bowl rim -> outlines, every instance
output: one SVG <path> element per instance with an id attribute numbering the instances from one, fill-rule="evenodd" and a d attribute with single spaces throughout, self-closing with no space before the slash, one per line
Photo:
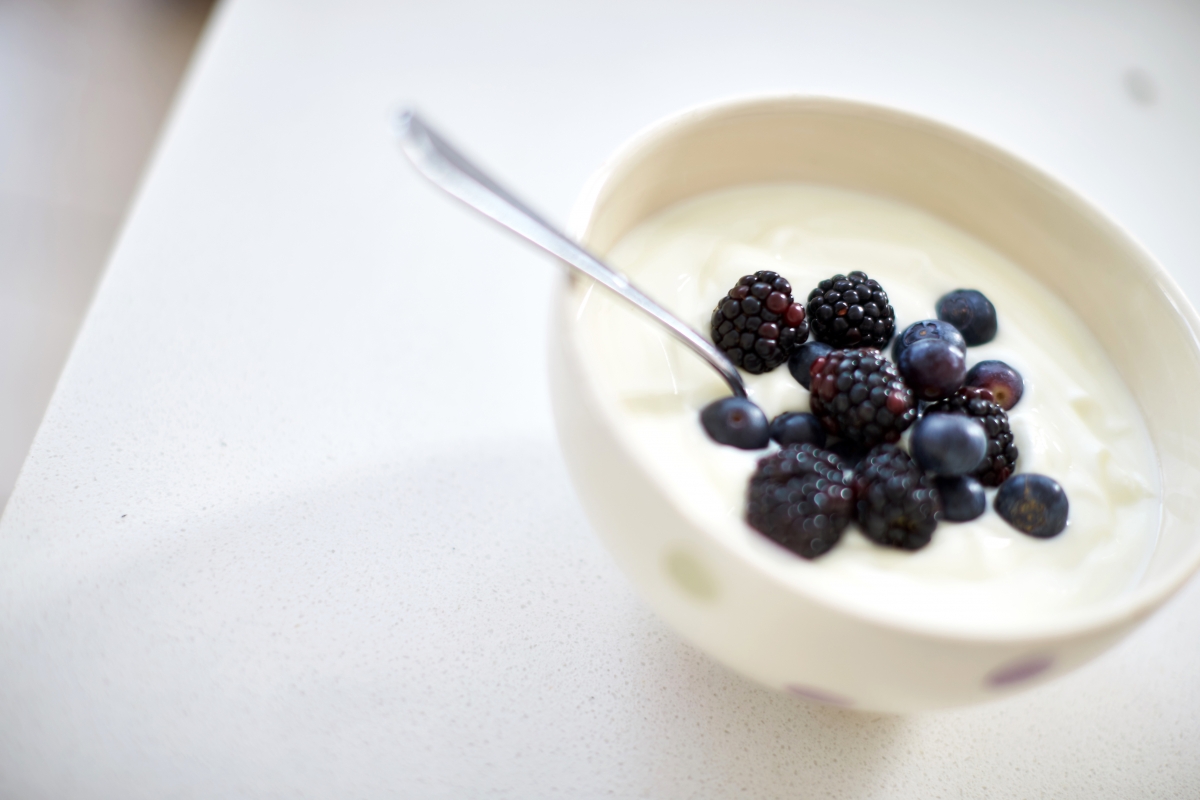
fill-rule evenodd
<path id="1" fill-rule="evenodd" d="M 1194 350 L 1200 353 L 1200 316 L 1173 277 L 1127 229 L 1107 216 L 1091 201 L 1042 168 L 974 134 L 939 120 L 873 101 L 822 94 L 780 91 L 736 94 L 694 104 L 644 126 L 613 151 L 585 182 L 568 217 L 567 231 L 587 248 L 597 205 L 610 182 L 642 152 L 686 129 L 731 116 L 780 111 L 785 104 L 790 112 L 811 113 L 834 112 L 841 116 L 861 116 L 919 129 L 937 137 L 946 138 L 1013 169 L 1039 184 L 1041 189 L 1064 198 L 1093 226 L 1105 228 L 1140 257 L 1139 268 L 1146 271 L 1190 333 Z M 1188 554 L 1157 577 L 1111 597 L 1056 614 L 1051 619 L 997 624 L 981 630 L 956 622 L 920 619 L 826 595 L 771 574 L 763 574 L 788 592 L 866 623 L 926 637 L 992 643 L 1034 642 L 1083 637 L 1144 619 L 1174 595 L 1200 568 L 1200 546 L 1193 546 Z M 620 426 L 607 419 L 608 426 L 616 435 L 622 450 L 651 477 L 652 473 L 625 440 Z M 571 349 L 580 348 L 573 314 L 564 314 Z M 707 537 L 728 555 L 745 559 L 717 535 Z M 600 402 L 604 397 L 594 389 L 589 371 L 583 370 L 589 392 Z M 565 288 L 554 302 L 571 304 L 572 290 Z M 666 501 L 687 520 L 693 519 L 663 491 Z M 596 404 L 603 416 L 612 417 L 607 401 Z M 694 520 L 701 532 L 710 533 L 706 525 Z M 1162 467 L 1157 445 L 1154 460 Z"/>

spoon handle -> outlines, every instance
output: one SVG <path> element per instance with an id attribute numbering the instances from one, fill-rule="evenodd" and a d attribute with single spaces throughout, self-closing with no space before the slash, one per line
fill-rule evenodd
<path id="1" fill-rule="evenodd" d="M 514 232 L 610 289 L 659 322 L 721 375 L 735 396 L 746 398 L 746 389 L 742 379 L 733 363 L 708 340 L 633 286 L 625 276 L 608 266 L 574 242 L 504 189 L 456 150 L 412 111 L 405 111 L 399 117 L 396 128 L 401 147 L 418 171 L 440 188 L 476 210 Z"/>

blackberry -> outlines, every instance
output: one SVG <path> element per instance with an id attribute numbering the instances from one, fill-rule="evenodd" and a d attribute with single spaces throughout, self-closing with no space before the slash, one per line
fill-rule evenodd
<path id="1" fill-rule="evenodd" d="M 844 439 L 827 440 L 825 448 L 839 457 L 848 468 L 855 470 L 867 454 L 867 449 L 860 445 Z"/>
<path id="2" fill-rule="evenodd" d="M 876 349 L 833 350 L 813 363 L 810 396 L 811 410 L 829 433 L 867 448 L 882 442 L 896 442 L 900 436 L 917 418 L 917 402 L 911 390 L 905 385 L 895 367 Z"/>
<path id="3" fill-rule="evenodd" d="M 753 374 L 767 372 L 786 362 L 794 350 L 808 339 L 809 327 L 805 307 L 794 301 L 790 283 L 775 272 L 760 271 L 741 278 L 718 304 L 711 317 L 711 339 L 736 365 Z"/>
<path id="4" fill-rule="evenodd" d="M 860 270 L 844 275 L 838 274 L 821 282 L 809 295 L 807 303 L 808 318 L 815 338 L 836 348 L 863 347 L 884 348 L 892 337 L 895 329 L 895 316 L 887 294 L 877 281 L 870 279 Z"/>
<path id="5" fill-rule="evenodd" d="M 856 516 L 865 535 L 878 544 L 909 550 L 917 550 L 929 544 L 941 515 L 941 500 L 933 477 L 923 472 L 902 449 L 892 444 L 884 444 L 873 449 L 855 473 L 852 484 L 856 499 Z"/>
<path id="6" fill-rule="evenodd" d="M 959 390 L 949 398 L 931 404 L 924 413 L 955 413 L 968 415 L 982 423 L 988 438 L 987 453 L 982 463 L 972 474 L 985 486 L 995 487 L 1001 485 L 1012 473 L 1017 462 L 1018 454 L 1006 412 L 994 400 L 990 390 L 968 386 Z"/>
<path id="7" fill-rule="evenodd" d="M 788 445 L 761 460 L 749 483 L 746 519 L 749 525 L 775 542 L 807 559 L 816 558 L 836 545 L 851 518 L 853 510 L 853 493 L 845 477 L 844 465 L 838 457 L 811 444 Z"/>

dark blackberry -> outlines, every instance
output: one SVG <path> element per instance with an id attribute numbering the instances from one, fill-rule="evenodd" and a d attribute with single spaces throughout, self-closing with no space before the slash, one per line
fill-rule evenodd
<path id="1" fill-rule="evenodd" d="M 877 281 L 870 279 L 861 270 L 844 275 L 839 274 L 821 282 L 809 295 L 807 303 L 808 318 L 815 339 L 838 348 L 861 347 L 885 348 L 895 331 L 895 315 L 886 293 Z"/>
<path id="2" fill-rule="evenodd" d="M 893 444 L 884 444 L 873 449 L 855 473 L 852 484 L 856 500 L 856 517 L 865 535 L 878 544 L 909 550 L 918 550 L 929 543 L 940 519 L 941 501 L 933 476 L 924 473 L 903 450 Z"/>
<path id="3" fill-rule="evenodd" d="M 853 493 L 845 477 L 844 465 L 838 457 L 811 444 L 788 446 L 760 460 L 757 469 L 749 482 L 746 519 L 749 525 L 775 542 L 807 559 L 817 558 L 837 544 L 853 513 Z"/>
<path id="4" fill-rule="evenodd" d="M 849 469 L 855 469 L 867 455 L 867 449 L 861 445 L 844 439 L 828 440 L 824 449 L 837 455 Z"/>
<path id="5" fill-rule="evenodd" d="M 951 397 L 931 404 L 924 413 L 955 413 L 968 415 L 981 422 L 988 437 L 987 453 L 983 461 L 973 474 L 983 485 L 994 487 L 1001 485 L 1013 473 L 1018 457 L 1018 451 L 1011 431 L 1007 414 L 994 400 L 990 390 L 968 386 L 959 390 Z"/>
<path id="6" fill-rule="evenodd" d="M 809 328 L 806 309 L 793 299 L 790 283 L 775 272 L 761 271 L 741 278 L 718 304 L 712 315 L 710 324 L 712 341 L 739 367 L 753 374 L 767 372 L 786 362 L 794 350 L 808 339 Z"/>
<path id="7" fill-rule="evenodd" d="M 895 367 L 876 349 L 833 350 L 813 363 L 810 391 L 810 408 L 829 433 L 867 448 L 882 442 L 894 442 L 917 419 L 917 402 L 911 390 L 905 385 Z"/>

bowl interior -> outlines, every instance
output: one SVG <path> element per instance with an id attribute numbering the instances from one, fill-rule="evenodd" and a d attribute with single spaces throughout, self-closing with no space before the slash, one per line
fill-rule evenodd
<path id="1" fill-rule="evenodd" d="M 577 209 L 576 222 L 585 222 L 584 243 L 603 256 L 629 229 L 669 205 L 701 193 L 742 184 L 769 181 L 805 181 L 887 196 L 930 212 L 1005 254 L 1071 307 L 1101 343 L 1141 408 L 1160 462 L 1163 509 L 1157 545 L 1137 589 L 1119 599 L 1124 613 L 1136 613 L 1177 588 L 1200 564 L 1200 540 L 1188 515 L 1200 497 L 1200 424 L 1189 399 L 1200 393 L 1200 320 L 1172 279 L 1128 236 L 1080 198 L 1044 174 L 984 142 L 947 127 L 892 110 L 839 100 L 776 96 L 690 111 L 634 139 L 599 173 Z"/>

